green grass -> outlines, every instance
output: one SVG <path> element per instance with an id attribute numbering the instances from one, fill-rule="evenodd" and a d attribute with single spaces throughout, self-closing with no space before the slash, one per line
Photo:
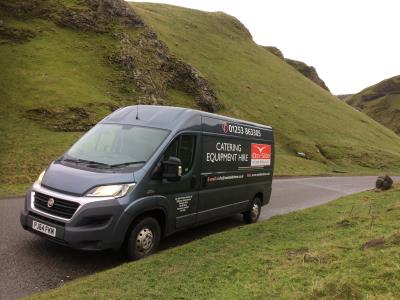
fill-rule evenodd
<path id="1" fill-rule="evenodd" d="M 325 205 L 276 217 L 254 225 L 242 226 L 213 235 L 176 248 L 164 251 L 137 262 L 127 263 L 110 270 L 76 280 L 54 290 L 33 296 L 31 299 L 63 299 L 67 294 L 70 299 L 248 299 L 398 299 L 400 292 L 400 225 L 398 221 L 400 217 L 400 187 L 384 192 L 370 191 L 342 198 Z M 374 247 L 362 249 L 367 241 L 382 239 L 381 244 Z"/>
<path id="2" fill-rule="evenodd" d="M 208 13 L 164 5 L 134 4 L 133 7 L 155 30 L 160 39 L 166 43 L 173 54 L 196 68 L 210 81 L 225 109 L 219 113 L 274 126 L 276 136 L 276 175 L 304 175 L 331 174 L 337 171 L 355 174 L 398 173 L 400 169 L 400 139 L 390 131 L 364 115 L 349 107 L 307 79 L 284 62 L 253 42 L 248 32 L 238 20 L 223 13 Z M 76 120 L 69 108 L 82 108 L 90 112 L 90 123 L 97 121 L 110 112 L 109 106 L 120 106 L 137 103 L 142 95 L 117 67 L 106 59 L 118 48 L 117 42 L 110 32 L 104 33 L 63 28 L 48 19 L 30 18 L 15 18 L 0 10 L 0 18 L 6 26 L 32 31 L 36 37 L 25 43 L 0 40 L 0 132 L 2 140 L 0 144 L 0 195 L 20 194 L 32 182 L 51 160 L 62 154 L 82 133 L 78 132 L 56 132 L 53 128 L 66 120 Z M 167 89 L 164 103 L 188 107 L 197 107 L 193 96 L 174 89 Z M 158 64 L 151 60 L 152 55 L 137 56 L 137 65 L 142 73 L 150 74 L 153 81 L 161 80 L 155 72 Z M 27 110 L 39 108 L 52 111 L 56 117 L 42 117 L 28 118 Z M 133 38 L 142 31 L 117 24 L 114 29 L 127 32 Z M 46 5 L 55 10 L 61 2 L 36 1 L 36 5 Z M 86 7 L 86 2 L 72 0 L 61 3 L 71 6 Z M 305 152 L 310 159 L 297 158 L 295 152 Z M 133 53 L 147 53 L 145 48 Z"/>
<path id="3" fill-rule="evenodd" d="M 383 125 L 393 130 L 398 134 L 400 134 L 400 94 L 389 94 L 379 98 L 364 109 L 363 111 L 372 118 L 379 122 Z"/>
<path id="4" fill-rule="evenodd" d="M 9 197 L 19 197 L 26 193 L 26 192 L 29 188 L 31 185 L 30 181 L 26 183 L 18 184 L 13 184 L 1 185 L 0 188 L 0 200 L 2 199 L 6 199 Z"/>
<path id="5" fill-rule="evenodd" d="M 119 77 L 119 72 L 105 63 L 105 56 L 114 46 L 114 41 L 105 35 L 90 33 L 82 33 L 60 28 L 56 26 L 51 22 L 39 20 L 27 20 L 23 22 L 17 22 L 10 19 L 9 24 L 16 27 L 27 27 L 41 33 L 31 41 L 23 44 L 7 43 L 0 44 L 0 57 L 7 57 L 7 63 L 1 65 L 0 80 L 0 98 L 2 102 L 0 108 L 0 123 L 2 142 L 0 146 L 0 195 L 19 194 L 25 190 L 25 186 L 35 178 L 47 164 L 65 151 L 82 133 L 76 133 L 56 132 L 46 129 L 39 124 L 24 117 L 26 110 L 37 108 L 60 109 L 67 107 L 83 107 L 90 104 L 95 105 L 102 103 L 116 103 L 119 97 L 123 96 L 118 89 L 111 82 Z M 99 110 L 98 119 L 110 112 Z M 48 121 L 43 118 L 43 125 Z"/>

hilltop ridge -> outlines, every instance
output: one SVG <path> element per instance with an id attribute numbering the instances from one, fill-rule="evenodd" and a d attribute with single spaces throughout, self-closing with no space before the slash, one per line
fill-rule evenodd
<path id="1" fill-rule="evenodd" d="M 352 95 L 346 99 L 347 103 L 353 106 L 357 109 L 365 113 L 378 122 L 394 131 L 395 133 L 400 134 L 400 75 L 384 80 L 376 84 L 366 88 L 356 94 Z"/>
<path id="2" fill-rule="evenodd" d="M 307 65 L 306 63 L 300 61 L 287 58 L 285 58 L 282 51 L 278 48 L 274 46 L 263 46 L 264 48 L 289 64 L 297 70 L 306 77 L 322 88 L 328 91 L 330 91 L 323 80 L 320 78 L 315 68 L 315 67 Z"/>

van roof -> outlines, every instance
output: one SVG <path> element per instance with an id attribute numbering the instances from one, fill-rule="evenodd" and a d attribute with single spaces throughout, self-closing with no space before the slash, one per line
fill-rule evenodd
<path id="1" fill-rule="evenodd" d="M 108 116 L 103 119 L 100 123 L 112 123 L 158 127 L 168 129 L 174 129 L 177 123 L 182 123 L 179 121 L 190 120 L 196 116 L 204 116 L 231 122 L 240 123 L 264 128 L 265 129 L 273 129 L 269 126 L 224 116 L 215 114 L 193 109 L 168 106 L 146 105 L 135 105 L 118 109 Z"/>

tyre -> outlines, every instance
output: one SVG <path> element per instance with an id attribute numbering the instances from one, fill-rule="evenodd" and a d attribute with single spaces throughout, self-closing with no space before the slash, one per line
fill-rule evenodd
<path id="1" fill-rule="evenodd" d="M 249 224 L 257 222 L 259 218 L 261 211 L 261 201 L 259 198 L 255 198 L 251 204 L 250 209 L 247 211 L 243 213 L 243 218 L 245 223 Z"/>
<path id="2" fill-rule="evenodd" d="M 155 218 L 150 217 L 146 217 L 139 220 L 134 223 L 129 233 L 126 246 L 126 253 L 129 260 L 137 260 L 147 256 L 155 252 L 159 245 L 161 237 L 161 231 L 159 223 Z"/>

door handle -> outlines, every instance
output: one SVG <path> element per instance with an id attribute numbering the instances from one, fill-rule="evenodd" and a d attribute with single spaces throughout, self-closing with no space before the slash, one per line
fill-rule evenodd
<path id="1" fill-rule="evenodd" d="M 204 187 L 206 186 L 207 182 L 207 176 L 206 175 L 202 175 L 201 178 L 201 187 L 205 188 Z"/>
<path id="2" fill-rule="evenodd" d="M 191 187 L 194 188 L 197 186 L 197 176 L 196 175 L 192 175 L 191 182 Z"/>

